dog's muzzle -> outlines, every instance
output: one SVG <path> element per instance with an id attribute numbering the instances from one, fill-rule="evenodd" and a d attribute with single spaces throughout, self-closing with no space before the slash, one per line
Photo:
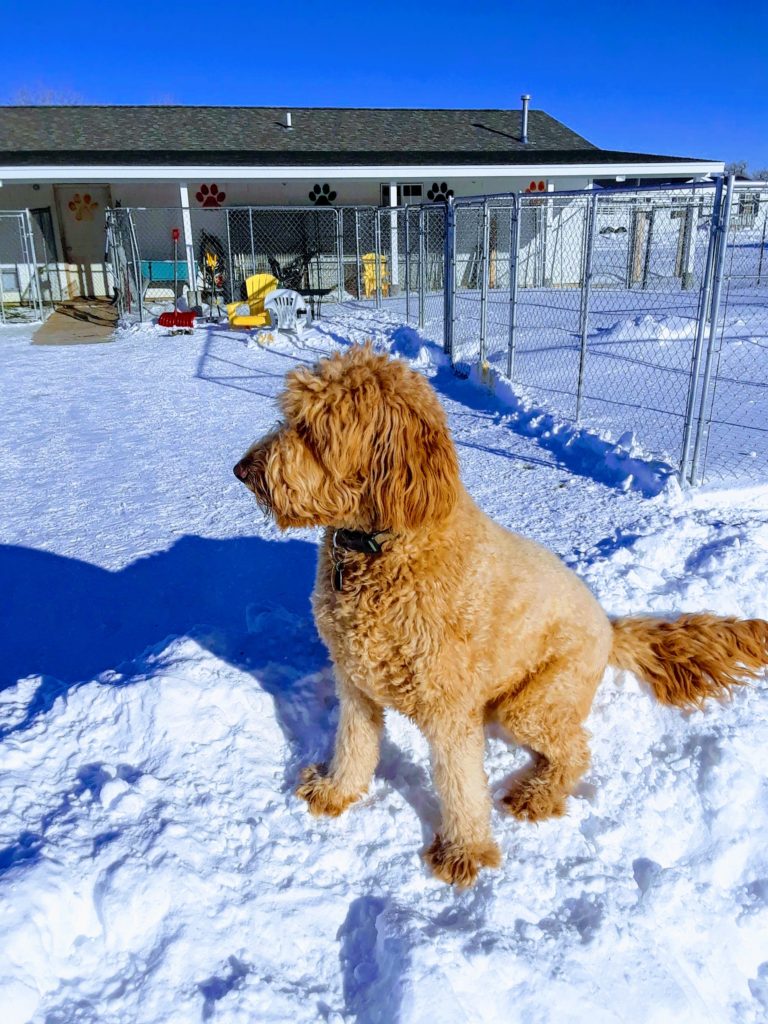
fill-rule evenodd
<path id="1" fill-rule="evenodd" d="M 247 453 L 233 468 L 234 474 L 255 496 L 259 505 L 268 513 L 272 513 L 272 502 L 266 479 L 266 475 L 269 447 L 260 445 Z"/>

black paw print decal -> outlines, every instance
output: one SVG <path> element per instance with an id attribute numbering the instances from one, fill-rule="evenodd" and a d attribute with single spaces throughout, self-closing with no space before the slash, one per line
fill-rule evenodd
<path id="1" fill-rule="evenodd" d="M 320 184 L 315 184 L 313 188 L 308 195 L 310 200 L 317 206 L 328 206 L 336 199 L 337 195 L 336 191 L 330 189 L 328 183 L 324 183 L 321 188 Z"/>
<path id="2" fill-rule="evenodd" d="M 434 182 L 428 191 L 427 196 L 430 201 L 437 202 L 446 202 L 448 198 L 454 196 L 454 191 L 448 188 L 446 182 L 438 183 Z"/>
<path id="3" fill-rule="evenodd" d="M 226 198 L 226 194 L 220 191 L 217 184 L 213 183 L 211 185 L 203 184 L 200 189 L 196 194 L 197 201 L 205 208 L 217 208 L 221 206 Z"/>

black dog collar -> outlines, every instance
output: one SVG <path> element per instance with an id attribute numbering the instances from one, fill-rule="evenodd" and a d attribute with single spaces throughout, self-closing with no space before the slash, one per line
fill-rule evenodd
<path id="1" fill-rule="evenodd" d="M 388 532 L 386 530 L 369 533 L 344 529 L 336 529 L 332 535 L 332 553 L 333 561 L 332 584 L 335 591 L 342 592 L 343 586 L 344 552 L 350 551 L 375 556 L 381 555 L 382 547 L 378 538 L 386 536 Z"/>

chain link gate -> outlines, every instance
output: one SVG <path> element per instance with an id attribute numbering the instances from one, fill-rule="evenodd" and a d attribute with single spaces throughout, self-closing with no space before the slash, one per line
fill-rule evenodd
<path id="1" fill-rule="evenodd" d="M 695 482 L 733 478 L 764 483 L 768 478 L 768 186 L 737 183 L 729 179 L 716 229 L 706 350 L 702 355 L 702 377 L 697 428 L 692 457 L 691 479 Z"/>
<path id="2" fill-rule="evenodd" d="M 42 321 L 51 310 L 51 290 L 47 270 L 47 256 L 44 239 L 28 210 L 15 211 L 0 211 L 0 325 Z"/>
<path id="3" fill-rule="evenodd" d="M 376 289 L 377 305 L 383 306 L 406 322 L 417 325 L 426 336 L 442 341 L 444 332 L 444 291 L 446 206 L 440 203 L 427 205 L 412 204 L 402 207 L 380 208 L 376 210 L 377 227 L 376 232 Z"/>

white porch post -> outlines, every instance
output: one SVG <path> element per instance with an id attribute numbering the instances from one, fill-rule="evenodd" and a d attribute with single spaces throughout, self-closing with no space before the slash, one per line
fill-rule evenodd
<path id="1" fill-rule="evenodd" d="M 189 204 L 188 187 L 186 183 L 179 183 L 180 204 L 182 211 L 184 249 L 188 270 L 188 286 L 194 295 L 194 303 L 199 304 L 199 297 L 197 293 L 197 284 L 195 268 L 194 245 Z"/>
<path id="2" fill-rule="evenodd" d="M 390 213 L 390 260 L 391 264 L 390 269 L 390 295 L 399 285 L 399 254 L 398 231 L 398 216 L 396 212 Z M 397 182 L 390 182 L 389 187 L 389 203 L 390 207 L 397 207 Z"/>

